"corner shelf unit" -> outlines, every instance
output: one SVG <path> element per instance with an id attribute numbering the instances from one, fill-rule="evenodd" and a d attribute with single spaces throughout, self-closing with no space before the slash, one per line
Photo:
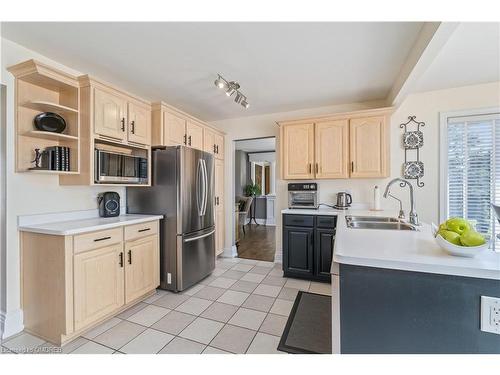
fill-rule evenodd
<path id="1" fill-rule="evenodd" d="M 79 117 L 80 95 L 80 90 L 77 78 L 34 60 L 29 60 L 7 68 L 7 70 L 15 76 L 15 112 L 16 154 L 16 172 L 39 173 L 61 175 L 79 174 L 80 170 L 80 121 Z M 62 146 L 70 148 L 70 171 L 44 170 L 30 170 L 29 168 L 34 166 L 35 149 L 38 148 L 42 150 L 52 146 Z M 53 112 L 62 116 L 66 122 L 66 128 L 63 133 L 54 133 L 36 130 L 33 123 L 35 116 L 43 112 Z"/>

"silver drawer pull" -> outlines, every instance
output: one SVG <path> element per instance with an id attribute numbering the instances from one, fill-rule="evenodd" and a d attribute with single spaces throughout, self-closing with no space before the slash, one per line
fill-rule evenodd
<path id="1" fill-rule="evenodd" d="M 112 238 L 109 236 L 105 237 L 99 238 L 98 239 L 94 239 L 94 242 L 97 242 L 110 239 Z"/>
<path id="2" fill-rule="evenodd" d="M 146 229 L 141 229 L 137 231 L 139 232 L 143 232 L 151 230 L 151 228 L 144 228 Z"/>

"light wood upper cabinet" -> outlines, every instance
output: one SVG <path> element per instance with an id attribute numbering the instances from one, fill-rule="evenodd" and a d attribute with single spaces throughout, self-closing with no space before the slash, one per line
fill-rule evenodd
<path id="1" fill-rule="evenodd" d="M 118 244 L 74 255 L 74 309 L 75 329 L 77 330 L 86 326 L 96 321 L 117 309 L 124 304 L 124 271 L 122 245 L 121 243 Z"/>
<path id="2" fill-rule="evenodd" d="M 203 150 L 210 153 L 215 155 L 216 146 L 215 143 L 215 132 L 208 128 L 205 128 L 204 131 L 203 140 L 204 138 L 203 146 Z"/>
<path id="3" fill-rule="evenodd" d="M 215 133 L 215 157 L 219 159 L 224 159 L 224 146 L 225 148 L 224 141 L 224 136 L 218 133 Z"/>
<path id="4" fill-rule="evenodd" d="M 165 145 L 184 145 L 186 142 L 186 120 L 182 117 L 170 112 L 165 111 L 164 114 L 164 123 Z"/>
<path id="5" fill-rule="evenodd" d="M 131 302 L 151 290 L 155 289 L 159 284 L 159 260 L 158 237 L 154 235 L 125 243 L 125 255 L 126 259 L 125 276 L 125 303 Z"/>
<path id="6" fill-rule="evenodd" d="M 375 116 L 373 117 L 367 117 L 351 119 L 349 124 L 350 140 L 351 177 L 356 178 L 363 178 L 386 177 L 388 174 L 388 156 L 389 152 L 388 145 L 386 123 L 386 116 Z"/>
<path id="7" fill-rule="evenodd" d="M 188 120 L 186 126 L 187 146 L 197 149 L 202 150 L 204 149 L 203 144 L 203 126 L 196 123 L 192 121 Z"/>
<path id="8" fill-rule="evenodd" d="M 145 145 L 151 145 L 151 109 L 129 102 L 128 105 L 128 141 Z"/>
<path id="9" fill-rule="evenodd" d="M 297 124 L 286 124 L 281 127 L 281 139 L 280 141 L 282 149 L 282 168 L 283 179 L 307 179 L 314 178 L 314 171 L 313 167 L 314 161 L 314 123 L 301 123 Z"/>
<path id="10" fill-rule="evenodd" d="M 120 140 L 125 140 L 127 136 L 126 125 L 127 127 L 127 101 L 122 97 L 106 91 L 96 88 L 94 90 L 94 133 Z"/>
<path id="11" fill-rule="evenodd" d="M 348 164 L 349 160 L 348 146 L 349 128 L 348 120 L 343 119 L 319 123 L 315 124 L 315 178 L 320 179 L 349 178 Z"/>

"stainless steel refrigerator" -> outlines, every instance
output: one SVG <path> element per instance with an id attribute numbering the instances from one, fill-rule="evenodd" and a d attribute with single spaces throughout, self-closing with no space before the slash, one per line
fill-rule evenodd
<path id="1" fill-rule="evenodd" d="M 152 187 L 128 187 L 126 196 L 128 213 L 147 214 L 160 214 L 165 216 L 160 222 L 160 288 L 177 292 L 188 288 L 212 273 L 215 267 L 215 224 L 214 197 L 214 160 L 211 154 L 183 146 L 153 148 L 152 155 Z"/>

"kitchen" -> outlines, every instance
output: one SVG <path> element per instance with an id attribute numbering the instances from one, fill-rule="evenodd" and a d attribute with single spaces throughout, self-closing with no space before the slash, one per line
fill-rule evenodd
<path id="1" fill-rule="evenodd" d="M 202 81 L 200 92 L 210 96 L 204 104 L 147 90 L 155 84 L 136 60 L 128 68 L 116 63 L 118 69 L 137 69 L 143 79 L 125 80 L 123 72 L 110 74 L 97 61 L 86 65 L 43 42 L 54 38 L 71 51 L 57 23 L 48 24 L 38 37 L 35 23 L 2 24 L 2 82 L 6 87 L 6 224 L 5 281 L 2 285 L 2 344 L 6 352 L 35 352 L 43 347 L 78 353 L 380 353 L 500 353 L 500 336 L 482 325 L 482 296 L 499 299 L 500 263 L 496 234 L 500 228 L 490 204 L 498 202 L 495 170 L 485 220 L 476 215 L 475 206 L 461 214 L 458 208 L 474 204 L 475 194 L 451 201 L 458 193 L 447 181 L 442 162 L 457 159 L 458 151 L 443 143 L 445 128 L 447 137 L 465 137 L 458 128 L 485 124 L 477 138 L 464 138 L 463 145 L 490 141 L 484 129 L 498 129 L 498 73 L 485 61 L 468 80 L 457 80 L 464 67 L 443 78 L 443 68 L 465 50 L 472 55 L 486 53 L 477 42 L 479 36 L 490 49 L 498 39 L 498 24 L 418 23 L 350 25 L 353 35 L 375 33 L 404 49 L 388 51 L 379 64 L 391 64 L 391 74 L 387 73 L 389 97 L 330 100 L 326 105 L 276 104 L 269 110 L 253 110 L 251 80 L 214 70 Z M 234 257 L 234 140 L 276 136 L 276 205 L 276 250 L 274 263 Z M 473 258 L 449 256 L 434 237 L 434 227 L 454 216 L 466 217 L 491 238 L 492 248 Z M 171 36 L 189 30 L 189 25 L 94 25 L 66 24 L 64 33 L 75 38 L 84 27 L 90 41 L 98 35 L 111 39 L 123 32 L 157 33 L 164 26 Z M 422 134 L 423 143 L 405 149 L 402 140 L 405 131 Z M 275 33 L 306 33 L 301 25 L 267 25 Z M 372 76 L 381 66 L 362 67 L 352 74 Z M 64 130 L 39 130 L 46 126 L 62 126 L 58 116 L 44 117 L 48 112 L 58 114 L 65 122 Z M 413 45 L 427 41 L 416 61 L 409 53 Z M 215 24 L 196 31 L 218 34 L 225 26 Z M 449 177 L 463 178 L 449 162 Z M 106 56 L 99 43 L 93 53 Z M 404 74 L 403 64 L 411 64 L 410 73 Z M 253 25 L 246 25 L 245 33 L 250 36 Z M 233 87 L 235 77 L 241 81 L 241 87 Z M 319 314 L 317 319 L 303 319 L 313 313 Z M 406 161 L 413 169 L 401 170 Z M 318 329 L 327 334 L 319 340 Z M 171 71 L 183 64 L 177 61 Z"/>

